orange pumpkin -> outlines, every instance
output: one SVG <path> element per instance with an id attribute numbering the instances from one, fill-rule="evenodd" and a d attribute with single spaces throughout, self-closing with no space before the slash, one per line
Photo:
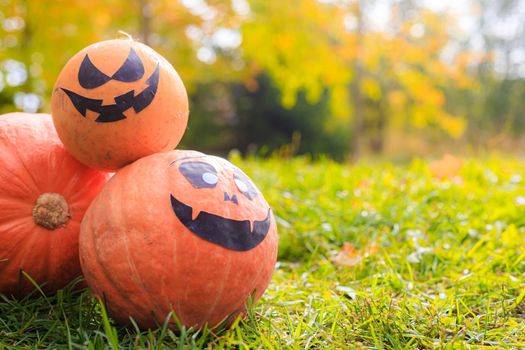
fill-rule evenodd
<path id="1" fill-rule="evenodd" d="M 81 220 L 90 203 L 106 182 L 107 174 L 86 167 L 71 156 L 64 148 L 57 136 L 50 115 L 40 114 L 13 113 L 0 116 L 0 156 L 2 163 L 0 173 L 0 293 L 11 295 L 24 295 L 35 288 L 21 272 L 23 270 L 39 284 L 44 284 L 43 289 L 47 292 L 56 291 L 81 274 L 78 252 L 78 238 Z"/>
<path id="2" fill-rule="evenodd" d="M 175 151 L 157 154 L 141 159 L 119 171 L 92 203 L 82 223 L 80 239 L 81 264 L 87 282 L 95 294 L 105 301 L 112 317 L 120 323 L 128 323 L 131 316 L 141 328 L 153 327 L 163 322 L 172 310 L 183 325 L 199 327 L 207 325 L 214 327 L 244 312 L 245 305 L 252 294 L 255 301 L 263 294 L 270 280 L 276 260 L 278 239 L 275 220 L 265 199 L 249 178 L 239 169 L 224 159 L 192 151 Z"/>
<path id="3" fill-rule="evenodd" d="M 183 135 L 187 124 L 188 114 L 188 100 L 186 91 L 182 81 L 173 67 L 161 56 L 148 46 L 129 39 L 116 39 L 97 43 L 86 47 L 69 60 L 60 73 L 52 93 L 52 113 L 55 126 L 60 138 L 68 150 L 81 162 L 92 167 L 109 170 L 114 170 L 147 155 L 170 150 L 176 147 Z"/>

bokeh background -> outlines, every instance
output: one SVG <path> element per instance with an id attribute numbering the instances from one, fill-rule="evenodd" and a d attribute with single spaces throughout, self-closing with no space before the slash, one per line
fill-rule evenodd
<path id="1" fill-rule="evenodd" d="M 136 0 L 80 1 L 0 0 L 0 113 L 18 110 L 50 112 L 51 89 L 61 68 L 74 53 L 95 41 L 123 37 L 122 31 L 153 47 L 170 61 L 184 80 L 190 97 L 190 123 L 181 146 L 223 155 L 235 148 L 246 154 L 291 156 L 297 154 L 309 154 L 313 157 L 327 156 L 339 160 L 350 160 L 377 155 L 394 159 L 437 155 L 447 152 L 481 154 L 489 152 L 524 154 L 525 106 L 525 2 L 518 0 Z"/>

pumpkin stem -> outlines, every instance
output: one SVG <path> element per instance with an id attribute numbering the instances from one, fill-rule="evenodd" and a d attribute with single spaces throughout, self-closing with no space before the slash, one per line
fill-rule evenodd
<path id="1" fill-rule="evenodd" d="M 32 212 L 32 216 L 36 224 L 50 230 L 53 230 L 59 227 L 65 226 L 71 217 L 68 205 L 64 197 L 57 193 L 43 193 L 38 198 Z"/>
<path id="2" fill-rule="evenodd" d="M 124 31 L 120 30 L 117 32 L 121 35 L 126 36 L 129 40 L 133 41 L 133 39 L 132 35 L 131 35 L 128 33 Z"/>

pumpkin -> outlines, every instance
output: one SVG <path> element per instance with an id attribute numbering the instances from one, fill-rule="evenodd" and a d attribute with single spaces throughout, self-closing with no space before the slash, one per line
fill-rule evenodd
<path id="1" fill-rule="evenodd" d="M 0 116 L 0 156 L 2 163 L 0 171 L 0 293 L 9 295 L 22 296 L 34 289 L 34 285 L 25 277 L 26 273 L 47 292 L 53 292 L 61 288 L 81 274 L 78 252 L 78 239 L 81 220 L 90 203 L 106 182 L 107 173 L 88 168 L 72 157 L 64 148 L 57 136 L 50 115 L 42 114 L 10 113 Z"/>
<path id="2" fill-rule="evenodd" d="M 238 315 L 244 314 L 246 303 L 260 298 L 270 281 L 276 260 L 278 240 L 275 220 L 264 197 L 249 178 L 238 168 L 224 159 L 193 151 L 174 150 L 145 157 L 120 170 L 111 180 L 90 206 L 82 223 L 80 238 L 80 258 L 86 281 L 96 296 L 104 300 L 112 317 L 121 324 L 128 323 L 131 316 L 141 328 L 150 328 L 163 323 L 172 310 L 180 322 L 187 327 L 216 327 L 229 324 Z"/>
<path id="3" fill-rule="evenodd" d="M 129 39 L 118 39 L 100 42 L 86 47 L 70 59 L 61 71 L 53 89 L 51 106 L 54 123 L 59 136 L 68 151 L 83 163 L 91 167 L 108 170 L 115 170 L 142 157 L 155 153 L 171 150 L 176 147 L 182 137 L 186 127 L 188 118 L 188 97 L 182 81 L 173 67 L 161 56 L 148 46 Z"/>

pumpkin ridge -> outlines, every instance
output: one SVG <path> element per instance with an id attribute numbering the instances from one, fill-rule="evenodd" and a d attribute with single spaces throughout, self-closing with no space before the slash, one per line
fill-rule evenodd
<path id="1" fill-rule="evenodd" d="M 0 193 L 0 195 L 4 198 L 0 199 L 0 205 L 4 206 L 5 205 L 7 204 L 12 205 L 19 205 L 22 206 L 20 207 L 31 206 L 28 202 L 27 198 L 11 197 L 6 197 L 10 195 L 7 193 Z M 2 217 L 0 217 L 1 221 Z"/>
<path id="2" fill-rule="evenodd" d="M 76 201 L 78 196 L 80 198 L 80 186 L 87 188 L 96 185 L 92 183 L 99 181 L 92 175 L 96 173 L 89 169 L 87 169 L 83 174 L 72 172 L 61 172 L 55 175 L 56 177 L 46 184 L 47 192 L 59 192 L 64 198 L 68 198 L 68 205 L 70 205 Z M 65 162 L 64 157 L 69 158 L 74 158 L 64 150 L 58 154 L 50 154 L 46 160 L 47 164 L 53 164 L 53 168 L 61 169 Z M 67 179 L 65 187 L 55 188 L 53 180 L 62 179 L 65 181 Z M 91 175 L 88 181 L 85 181 L 88 173 Z M 75 191 L 77 187 L 79 190 Z"/>
<path id="3" fill-rule="evenodd" d="M 256 293 L 258 292 L 255 287 L 260 283 L 259 279 L 264 271 L 264 268 L 259 268 L 254 278 L 253 277 L 252 285 L 253 286 L 248 289 L 248 299 L 254 292 Z M 244 308 L 246 307 L 245 304 L 247 300 L 243 303 L 242 307 Z M 254 298 L 256 297 L 254 294 Z"/>
<path id="4" fill-rule="evenodd" d="M 52 270 L 54 264 L 52 260 L 51 247 L 55 246 L 54 242 L 57 238 L 57 234 L 53 234 L 49 239 L 44 240 L 46 245 L 46 252 L 45 257 L 46 255 L 45 261 L 48 262 L 43 265 L 42 271 L 45 271 L 45 276 L 50 276 L 53 271 Z"/>
<path id="5" fill-rule="evenodd" d="M 101 293 L 103 295 L 96 295 L 105 303 L 107 302 L 106 297 L 109 293 L 108 289 L 112 290 L 111 291 L 111 296 L 113 296 L 111 303 L 118 306 L 120 303 L 122 306 L 122 300 L 132 305 L 135 309 L 144 311 L 143 305 L 138 303 L 133 302 L 128 296 L 123 293 L 124 291 L 119 288 L 113 287 L 118 281 L 111 276 L 113 276 L 108 270 L 102 262 L 101 264 L 97 256 L 95 269 L 92 270 L 91 273 L 95 273 L 97 269 L 106 278 L 106 283 L 98 283 L 103 287 Z M 121 301 L 121 302 L 114 303 L 115 298 L 116 295 Z M 100 278 L 98 274 L 96 278 Z"/>
<path id="6" fill-rule="evenodd" d="M 85 200 L 85 194 L 90 191 L 93 184 L 93 182 L 99 182 L 95 179 L 90 179 L 83 184 L 81 179 L 79 179 L 77 184 L 77 182 L 67 187 L 69 188 L 64 189 L 64 194 L 68 194 L 70 199 L 69 203 L 71 203 L 70 207 L 81 205 L 85 208 L 89 207 L 91 202 L 89 200 Z M 70 219 L 73 220 L 73 217 Z"/>
<path id="7" fill-rule="evenodd" d="M 49 253 L 49 258 L 46 271 L 52 276 L 59 274 L 68 275 L 70 280 L 82 275 L 78 254 L 70 254 L 66 260 L 65 253 L 60 259 L 55 255 Z M 65 228 L 58 228 L 56 234 L 52 234 L 49 243 L 49 252 L 51 252 L 51 247 L 55 247 L 55 249 L 66 250 L 66 245 L 65 240 L 71 240 L 72 232 L 80 232 L 80 226 L 77 222 L 70 220 Z M 76 252 L 78 252 L 78 239 L 75 243 Z M 74 247 L 68 243 L 67 246 L 71 249 Z M 53 289 L 61 287 L 53 285 Z M 76 267 L 73 269 L 70 267 L 72 266 Z"/>
<path id="8" fill-rule="evenodd" d="M 6 177 L 9 181 L 12 186 L 16 186 L 19 190 L 21 192 L 25 195 L 35 193 L 35 188 L 31 188 L 27 181 L 23 181 L 25 180 L 24 175 L 26 174 L 21 174 L 14 171 L 9 167 L 3 166 L 1 172 L 6 173 Z M 19 161 L 18 157 L 13 157 L 15 161 Z M 5 193 L 6 195 L 10 195 L 10 193 Z M 5 158 L 7 156 L 1 155 Z M 28 171 L 24 168 L 26 173 Z M 5 159 L 2 160 L 5 161 Z M 23 200 L 23 198 L 20 199 Z"/>
<path id="9" fill-rule="evenodd" d="M 14 255 L 9 255 L 9 257 L 0 259 L 4 264 L 4 268 L 9 268 L 12 261 L 16 261 L 16 259 L 25 249 L 23 248 L 27 246 L 28 242 L 24 242 L 21 249 L 14 249 L 20 247 L 20 243 L 27 240 L 27 236 L 19 235 L 18 240 L 12 245 L 14 253 Z M 19 229 L 25 225 L 29 225 L 34 226 L 34 223 L 27 217 L 21 217 L 16 220 L 21 222 L 9 229 Z M 7 232 L 2 229 L 2 225 L 0 223 L 0 232 Z M 1 265 L 0 266 L 0 272 L 1 270 Z"/>
<path id="10" fill-rule="evenodd" d="M 228 276 L 229 277 L 231 270 L 231 265 L 232 267 L 231 260 L 231 255 L 228 255 L 228 260 L 227 269 L 224 275 L 226 277 L 222 279 L 222 282 L 219 288 L 217 288 L 216 296 L 215 300 L 209 308 L 209 312 L 208 313 L 204 319 L 209 319 L 210 315 L 212 315 L 216 307 L 219 300 L 224 292 L 224 288 L 227 280 L 228 282 L 229 280 Z"/>
<path id="11" fill-rule="evenodd" d="M 30 188 L 31 187 L 27 185 L 27 181 L 24 181 L 23 176 L 20 175 L 10 171 L 7 167 L 3 167 L 2 171 L 8 173 L 8 176 L 5 177 L 9 179 L 9 180 L 12 185 L 17 187 L 18 191 L 26 195 L 34 193 L 34 189 Z M 12 197 L 14 198 L 18 198 L 23 201 L 25 199 L 24 198 L 20 196 L 21 197 Z M 5 193 L 5 195 L 9 195 L 12 193 Z"/>
<path id="12" fill-rule="evenodd" d="M 114 274 L 111 274 L 108 270 L 105 264 L 101 263 L 98 255 L 94 253 L 95 259 L 94 263 L 90 263 L 90 267 L 89 272 L 93 275 L 97 275 L 97 279 L 101 277 L 95 272 L 100 272 L 107 282 L 99 284 L 104 287 L 98 290 L 104 295 L 98 295 L 99 298 L 104 297 L 103 301 L 106 303 L 105 295 L 109 294 L 120 299 L 120 302 L 112 304 L 122 304 L 122 300 L 131 305 L 138 310 L 146 311 L 143 304 L 136 303 L 129 298 L 124 294 L 122 289 L 113 287 L 118 285 L 118 280 L 114 279 Z M 86 220 L 83 219 L 81 231 L 92 231 L 93 229 L 91 214 L 94 210 L 95 205 L 93 205 L 85 215 Z M 91 240 L 91 248 L 95 253 L 98 249 L 97 238 L 93 235 L 88 235 Z M 94 204 L 99 201 L 96 200 L 92 203 Z M 102 198 L 100 195 L 97 199 Z M 107 290 L 110 289 L 111 293 Z"/>
<path id="13" fill-rule="evenodd" d="M 96 274 L 94 273 L 100 272 L 105 277 L 106 283 L 101 282 L 100 285 L 105 286 L 102 288 L 107 290 L 102 292 L 100 296 L 97 292 L 96 297 L 106 304 L 107 303 L 106 299 L 105 294 L 108 294 L 107 288 L 112 290 L 111 296 L 115 296 L 115 293 L 119 299 L 124 300 L 126 299 L 123 293 L 117 288 L 112 287 L 115 281 L 111 277 L 111 276 L 103 264 L 101 264 L 97 255 L 94 263 L 90 263 L 89 273 Z M 93 249 L 96 250 L 95 238 L 92 236 L 91 238 Z M 126 300 L 129 302 L 133 304 L 130 300 Z M 82 264 L 83 270 L 85 265 Z M 83 228 L 80 229 L 83 230 Z"/>
<path id="14" fill-rule="evenodd" d="M 0 200 L 0 208 L 4 209 L 4 211 L 0 217 L 0 233 L 6 232 L 6 229 L 2 227 L 7 225 L 7 229 L 12 229 L 9 226 L 10 223 L 19 221 L 20 220 L 28 220 L 32 209 L 32 203 L 30 203 L 26 200 L 13 199 L 13 201 L 10 199 L 6 200 Z"/>
<path id="15" fill-rule="evenodd" d="M 178 252 L 178 240 L 176 239 L 172 239 L 173 245 L 173 251 L 172 255 L 173 269 L 175 271 L 177 271 L 178 262 L 177 261 L 179 255 Z M 179 297 L 177 298 L 176 299 L 176 310 L 180 310 L 181 302 L 181 298 Z M 172 302 L 170 305 L 170 311 L 172 311 L 175 315 L 175 307 L 174 309 Z"/>
<path id="16" fill-rule="evenodd" d="M 12 262 L 13 260 L 19 267 L 19 271 L 21 270 L 27 273 L 32 278 L 40 285 L 39 281 L 36 278 L 37 275 L 40 275 L 40 269 L 42 267 L 36 264 L 32 264 L 31 266 L 33 270 L 32 273 L 29 273 L 28 269 L 24 267 L 25 263 L 30 256 L 32 257 L 31 254 L 28 254 L 27 251 L 33 251 L 34 244 L 35 240 L 39 240 L 41 236 L 33 234 L 28 241 L 23 244 L 22 249 L 17 249 L 14 253 L 10 258 Z M 28 283 L 32 283 L 19 275 L 18 280 L 18 284 L 22 285 L 24 280 Z M 36 261 L 42 263 L 43 259 L 37 259 Z M 19 255 L 23 257 L 19 261 L 18 259 Z M 37 269 L 33 268 L 37 266 Z M 34 270 L 39 271 L 35 273 L 36 272 Z M 44 277 L 47 278 L 47 276 Z"/>
<path id="17" fill-rule="evenodd" d="M 132 256 L 130 255 L 130 251 L 128 245 L 129 241 L 126 235 L 122 235 L 122 240 L 124 244 L 126 252 L 126 260 L 128 261 L 128 265 L 136 283 L 140 285 L 141 289 L 148 295 L 150 296 L 152 295 L 146 286 L 142 278 L 137 270 L 136 264 L 131 260 L 134 260 Z M 162 315 L 162 309 L 157 303 L 154 298 L 149 299 L 158 313 L 158 315 Z M 160 320 L 162 322 L 164 321 Z"/>
<path id="18" fill-rule="evenodd" d="M 24 169 L 28 179 L 30 179 L 33 185 L 34 185 L 34 189 L 32 189 L 37 191 L 30 191 L 33 192 L 37 193 L 41 193 L 44 191 L 41 191 L 39 185 L 38 185 L 36 180 L 33 176 L 29 168 L 24 161 L 23 157 L 21 155 L 20 151 L 18 147 L 12 147 L 23 169 Z M 31 190 L 30 187 L 29 190 Z"/>
<path id="19" fill-rule="evenodd" d="M 7 225 L 9 229 L 9 231 L 13 231 L 20 229 L 21 227 L 25 225 L 29 225 L 33 226 L 34 222 L 29 217 L 25 216 L 22 216 L 8 220 L 4 222 L 0 221 L 0 233 L 5 232 L 9 232 L 3 227 Z M 27 236 L 22 235 L 18 235 L 20 236 L 20 240 L 17 242 L 15 242 L 14 246 L 17 246 L 22 240 L 27 239 Z M 13 222 L 17 222 L 14 225 Z M 8 225 L 9 225 L 9 224 L 14 226 L 9 226 Z"/>

